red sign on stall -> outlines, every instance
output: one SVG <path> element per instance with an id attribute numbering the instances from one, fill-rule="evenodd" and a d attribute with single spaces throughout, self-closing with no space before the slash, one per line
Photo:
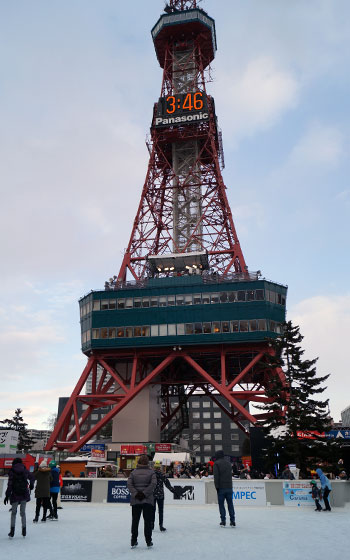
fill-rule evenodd
<path id="1" fill-rule="evenodd" d="M 142 444 L 143 445 L 121 445 L 121 449 L 120 451 L 121 455 L 139 455 L 146 454 L 147 452 L 147 448 L 146 446 Z"/>
<path id="2" fill-rule="evenodd" d="M 155 452 L 171 452 L 171 444 L 167 443 L 157 443 L 159 444 L 155 444 Z"/>

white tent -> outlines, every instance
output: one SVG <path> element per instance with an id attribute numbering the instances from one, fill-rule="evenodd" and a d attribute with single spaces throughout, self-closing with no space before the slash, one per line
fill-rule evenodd
<path id="1" fill-rule="evenodd" d="M 169 460 L 171 462 L 190 462 L 191 458 L 190 453 L 186 452 L 174 452 L 172 453 L 155 453 L 153 460 L 154 461 L 159 461 L 163 464 L 169 464 Z"/>

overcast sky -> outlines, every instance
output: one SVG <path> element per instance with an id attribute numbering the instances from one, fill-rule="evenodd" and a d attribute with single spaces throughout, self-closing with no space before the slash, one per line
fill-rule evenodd
<path id="1" fill-rule="evenodd" d="M 87 362 L 81 353 L 78 299 L 92 289 L 102 289 L 105 280 L 118 272 L 123 251 L 128 242 L 146 172 L 148 156 L 144 141 L 149 130 L 153 104 L 159 97 L 162 73 L 155 56 L 150 31 L 165 7 L 163 0 L 30 0 L 0 1 L 0 115 L 1 261 L 0 340 L 1 370 L 0 419 L 9 416 L 19 406 L 29 427 L 43 428 L 48 415 L 57 411 L 57 397 L 69 395 Z M 346 0 L 205 0 L 201 5 L 216 21 L 218 49 L 208 90 L 215 98 L 216 109 L 223 135 L 226 168 L 223 173 L 239 239 L 250 270 L 261 270 L 266 277 L 288 285 L 288 318 L 301 326 L 307 358 L 319 356 L 318 375 L 330 374 L 327 394 L 335 421 L 350 401 L 347 349 L 350 333 L 349 246 L 350 189 L 349 184 L 350 2 Z"/>

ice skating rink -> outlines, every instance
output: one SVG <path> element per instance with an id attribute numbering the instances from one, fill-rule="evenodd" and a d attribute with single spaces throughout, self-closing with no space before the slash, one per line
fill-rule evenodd
<path id="1" fill-rule="evenodd" d="M 318 513 L 312 508 L 282 507 L 250 508 L 244 507 L 236 508 L 237 528 L 220 528 L 217 505 L 195 506 L 188 507 L 166 505 L 164 524 L 167 529 L 165 533 L 160 532 L 157 525 L 153 535 L 154 548 L 147 550 L 144 539 L 142 519 L 138 548 L 130 550 L 130 537 L 131 508 L 123 504 L 63 504 L 63 509 L 59 511 L 59 521 L 33 524 L 34 510 L 34 500 L 27 505 L 27 538 L 22 538 L 20 520 L 17 514 L 16 534 L 12 540 L 7 535 L 10 528 L 9 506 L 0 505 L 0 535 L 1 557 L 7 560 L 22 558 L 26 560 L 95 560 L 99 558 L 110 560 L 152 557 L 164 560 L 184 558 L 191 554 L 194 558 L 205 559 L 222 558 L 226 559 L 245 558 L 249 560 L 287 560 L 325 558 L 348 558 L 349 551 L 350 507 L 333 509 L 331 513 L 324 512 Z"/>

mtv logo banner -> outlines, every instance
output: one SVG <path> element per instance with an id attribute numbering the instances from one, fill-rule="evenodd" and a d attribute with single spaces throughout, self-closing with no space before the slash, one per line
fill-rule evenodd
<path id="1" fill-rule="evenodd" d="M 165 503 L 171 503 L 175 505 L 200 505 L 205 504 L 205 482 L 202 482 L 195 479 L 178 479 L 172 480 L 171 478 L 170 482 L 175 491 L 175 495 L 165 488 Z"/>
<path id="2" fill-rule="evenodd" d="M 92 486 L 92 481 L 87 480 L 85 481 L 80 480 L 79 482 L 64 482 L 61 492 L 61 502 L 91 502 Z"/>
<path id="3" fill-rule="evenodd" d="M 233 480 L 233 501 L 234 505 L 251 506 L 266 506 L 266 495 L 265 486 L 264 482 L 253 481 Z"/>
<path id="4" fill-rule="evenodd" d="M 108 488 L 107 503 L 130 503 L 130 493 L 127 487 L 127 480 L 121 480 L 119 481 L 108 481 Z"/>

